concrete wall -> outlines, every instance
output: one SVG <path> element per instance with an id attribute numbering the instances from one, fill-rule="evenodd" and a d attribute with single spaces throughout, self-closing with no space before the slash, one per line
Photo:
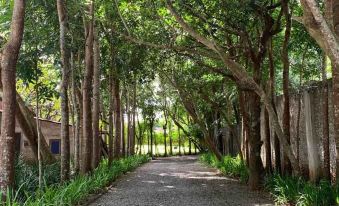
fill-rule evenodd
<path id="1" fill-rule="evenodd" d="M 304 175 L 309 175 L 309 170 L 310 162 L 312 163 L 311 166 L 315 164 L 314 162 L 318 155 L 321 168 L 310 168 L 313 170 L 317 170 L 321 171 L 323 167 L 323 146 L 322 141 L 323 135 L 323 121 L 321 85 L 319 82 L 302 89 L 300 93 L 291 94 L 290 98 L 291 130 L 291 140 L 292 148 L 295 154 L 297 153 L 297 139 L 299 135 L 299 159 L 301 168 Z M 330 83 L 329 94 L 329 112 L 330 146 L 331 169 L 331 173 L 335 175 L 335 160 L 336 154 L 333 126 L 332 89 Z M 283 99 L 280 95 L 276 100 L 276 104 L 280 123 L 282 124 Z M 272 155 L 272 160 L 274 164 L 274 139 L 271 137 Z M 261 130 L 265 128 L 265 124 L 262 120 Z M 262 131 L 262 140 L 264 140 L 266 135 Z M 264 147 L 263 145 L 262 157 L 265 158 L 264 151 Z M 305 101 L 309 98 L 309 107 Z M 300 114 L 299 127 L 298 124 L 298 114 Z M 308 145 L 314 148 L 308 151 Z M 307 122 L 309 124 L 308 132 L 306 129 Z M 309 135 L 311 130 L 313 134 L 311 138 Z M 275 132 L 271 129 L 271 135 Z M 264 164 L 266 163 L 264 159 L 263 160 Z M 300 102 L 300 108 L 299 105 L 299 100 Z"/>
<path id="2" fill-rule="evenodd" d="M 45 138 L 48 145 L 50 145 L 50 140 L 55 139 L 61 139 L 61 125 L 59 122 L 55 122 L 46 120 L 40 120 L 40 124 L 42 132 Z M 34 160 L 34 157 L 33 152 L 26 137 L 23 134 L 18 124 L 16 124 L 16 133 L 20 133 L 21 135 L 20 150 L 21 155 L 27 160 Z M 72 126 L 69 126 L 70 136 L 70 150 L 72 156 L 74 153 L 74 141 L 72 129 Z M 56 155 L 57 157 L 60 155 Z"/>

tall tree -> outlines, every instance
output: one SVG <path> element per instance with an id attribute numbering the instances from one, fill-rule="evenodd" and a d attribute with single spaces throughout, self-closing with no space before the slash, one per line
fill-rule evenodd
<path id="1" fill-rule="evenodd" d="M 92 152 L 93 138 L 92 128 L 91 94 L 92 90 L 93 68 L 93 35 L 94 5 L 92 0 L 89 6 L 89 19 L 86 19 L 85 24 L 85 37 L 86 41 L 85 56 L 85 74 L 82 87 L 82 91 L 83 99 L 82 97 L 83 107 L 83 133 L 82 158 L 81 173 L 84 174 L 88 173 L 91 169 Z"/>
<path id="2" fill-rule="evenodd" d="M 323 174 L 325 179 L 330 180 L 331 180 L 330 167 L 330 152 L 329 131 L 329 115 L 328 108 L 329 110 L 328 101 L 328 87 L 326 70 L 327 62 L 326 58 L 327 59 L 326 55 L 323 56 L 323 61 L 321 66 L 322 80 L 322 100 L 323 120 L 323 147 L 324 167 Z"/>
<path id="3" fill-rule="evenodd" d="M 289 7 L 289 0 L 283 0 L 282 3 L 282 9 L 285 17 L 286 23 L 284 40 L 281 54 L 283 66 L 283 94 L 284 100 L 283 121 L 283 129 L 288 142 L 290 145 L 290 105 L 289 84 L 289 69 L 290 65 L 288 54 L 288 48 L 291 32 L 291 15 Z M 286 174 L 290 175 L 291 173 L 291 164 L 288 157 L 284 154 L 284 165 L 283 170 L 284 174 Z"/>
<path id="4" fill-rule="evenodd" d="M 0 192 L 4 197 L 9 187 L 13 186 L 14 174 L 14 159 L 15 125 L 15 119 L 16 103 L 16 66 L 22 41 L 24 28 L 25 8 L 25 0 L 14 0 L 14 3 L 12 17 L 10 38 L 3 48 L 1 58 L 1 80 L 3 87 L 3 97 L 2 95 L 3 109 L 1 122 L 0 151 Z"/>
<path id="5" fill-rule="evenodd" d="M 101 153 L 100 147 L 101 137 L 99 131 L 100 106 L 100 55 L 99 40 L 98 35 L 96 30 L 94 33 L 94 42 L 93 65 L 93 106 L 92 115 L 93 137 L 93 152 L 92 167 L 93 169 L 97 167 L 99 163 L 100 159 L 100 151 Z"/>
<path id="6" fill-rule="evenodd" d="M 69 179 L 70 167 L 70 149 L 69 128 L 69 119 L 68 96 L 68 80 L 70 73 L 70 53 L 68 48 L 69 44 L 67 37 L 68 33 L 68 20 L 66 6 L 64 0 L 57 0 L 57 8 L 59 20 L 60 32 L 60 50 L 62 62 L 62 75 L 61 90 L 60 94 L 61 98 L 61 180 L 64 181 Z"/>
<path id="7" fill-rule="evenodd" d="M 112 78 L 113 84 L 112 92 L 114 104 L 114 108 L 115 112 L 114 113 L 114 117 L 115 139 L 114 144 L 115 142 L 114 149 L 114 158 L 120 158 L 121 156 L 121 117 L 120 113 L 121 109 L 120 96 L 120 81 L 118 75 L 118 71 L 116 66 L 114 63 L 113 69 L 114 73 Z"/>
<path id="8" fill-rule="evenodd" d="M 137 89 L 136 74 L 134 74 L 133 88 L 132 99 L 132 116 L 131 114 L 132 121 L 131 130 L 130 151 L 130 155 L 134 155 L 135 153 L 135 145 L 136 127 L 136 100 L 137 96 L 136 95 Z"/>

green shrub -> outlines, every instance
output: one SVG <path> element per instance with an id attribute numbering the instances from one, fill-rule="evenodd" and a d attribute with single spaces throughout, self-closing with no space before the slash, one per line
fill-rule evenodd
<path id="1" fill-rule="evenodd" d="M 279 205 L 288 205 L 286 204 L 304 206 L 313 205 L 326 206 L 339 204 L 338 197 L 339 193 L 339 189 L 338 185 L 333 187 L 328 181 L 322 181 L 317 185 L 311 183 L 304 180 L 300 177 L 282 176 L 278 174 L 274 174 L 267 177 L 265 186 L 269 192 L 270 191 L 274 198 L 275 202 Z"/>
<path id="2" fill-rule="evenodd" d="M 42 191 L 38 192 L 34 195 L 27 196 L 26 202 L 22 202 L 9 192 L 7 196 L 8 198 L 6 205 L 17 205 L 34 206 L 38 206 L 42 205 L 46 206 L 59 205 L 73 205 L 77 204 L 85 199 L 89 194 L 98 192 L 113 181 L 119 176 L 137 167 L 143 163 L 149 161 L 149 157 L 146 155 L 142 155 L 138 156 L 133 156 L 118 160 L 109 165 L 107 160 L 103 160 L 97 168 L 89 175 L 77 176 L 73 179 L 68 182 L 61 185 L 59 184 L 53 184 L 53 185 L 44 187 Z"/>
<path id="3" fill-rule="evenodd" d="M 241 182 L 247 182 L 248 178 L 248 170 L 245 164 L 241 159 L 240 156 L 234 157 L 228 156 L 224 156 L 220 162 L 213 154 L 209 153 L 205 153 L 201 155 L 200 156 L 200 161 L 201 161 L 218 169 L 225 175 L 230 176 L 235 178 L 239 178 Z"/>

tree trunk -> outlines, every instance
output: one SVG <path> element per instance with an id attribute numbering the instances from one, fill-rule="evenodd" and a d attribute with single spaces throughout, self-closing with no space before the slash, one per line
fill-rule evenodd
<path id="1" fill-rule="evenodd" d="M 174 155 L 173 154 L 173 146 L 172 131 L 172 122 L 170 119 L 169 124 L 169 142 L 170 146 L 169 144 L 170 148 L 170 156 Z"/>
<path id="2" fill-rule="evenodd" d="M 165 122 L 163 126 L 164 143 L 164 155 L 166 158 L 167 154 L 167 120 L 168 118 L 166 114 L 166 111 L 164 111 L 164 114 Z M 165 108 L 166 106 L 166 101 L 165 103 Z"/>
<path id="3" fill-rule="evenodd" d="M 271 174 L 273 170 L 272 171 L 272 166 L 271 149 L 271 142 L 269 118 L 268 113 L 264 107 L 265 111 L 265 132 L 266 136 L 265 141 L 265 146 L 266 164 L 266 169 L 267 173 Z"/>
<path id="4" fill-rule="evenodd" d="M 269 70 L 269 94 L 268 94 L 270 102 L 271 102 L 274 108 L 274 111 L 276 111 L 275 104 L 275 71 L 273 55 L 273 49 L 272 38 L 268 46 Z M 279 139 L 276 134 L 275 132 L 271 135 L 273 135 L 274 141 L 274 151 L 275 167 L 275 171 L 281 174 L 281 165 L 280 148 L 280 144 Z M 272 120 L 269 116 L 269 121 L 271 122 Z"/>
<path id="5" fill-rule="evenodd" d="M 150 150 L 150 136 L 148 131 L 146 129 L 147 139 L 147 154 L 151 155 Z"/>
<path id="6" fill-rule="evenodd" d="M 180 129 L 178 126 L 178 142 L 179 152 L 179 156 L 183 155 L 181 153 L 181 136 Z"/>
<path id="7" fill-rule="evenodd" d="M 333 92 L 332 103 L 333 101 L 334 118 L 333 123 L 334 131 L 336 146 L 337 155 L 336 156 L 336 182 L 339 183 L 339 154 L 338 156 L 339 150 L 339 65 L 336 65 L 332 63 L 332 87 Z"/>
<path id="8" fill-rule="evenodd" d="M 150 130 L 149 129 L 150 133 L 150 148 L 151 146 L 150 150 L 152 159 L 154 159 L 153 146 L 153 130 L 154 120 L 152 120 L 154 119 L 150 120 L 150 126 L 149 124 Z"/>
<path id="9" fill-rule="evenodd" d="M 113 146 L 114 136 L 113 123 L 114 125 L 113 118 L 113 113 L 114 107 L 113 94 L 112 96 L 113 90 L 113 68 L 111 65 L 109 76 L 109 114 L 109 130 L 108 149 L 108 154 L 109 164 L 110 166 L 113 160 Z"/>
<path id="10" fill-rule="evenodd" d="M 90 19 L 85 22 L 86 41 L 85 60 L 85 68 L 86 66 L 85 74 L 83 82 L 83 113 L 83 144 L 82 155 L 83 161 L 82 160 L 81 174 L 85 174 L 91 171 L 91 166 L 93 143 L 92 121 L 91 100 L 92 85 L 93 73 L 93 31 L 93 11 L 94 8 L 93 1 L 90 6 Z"/>
<path id="11" fill-rule="evenodd" d="M 332 101 L 334 105 L 334 130 L 336 146 L 337 155 L 336 156 L 336 182 L 339 183 L 339 131 L 339 63 L 332 60 L 332 73 L 333 79 L 332 77 L 333 93 L 333 97 Z M 338 42 L 339 36 L 339 2 L 334 0 L 332 0 L 333 5 L 332 6 L 333 27 Z"/>
<path id="12" fill-rule="evenodd" d="M 129 91 L 127 94 L 127 91 L 125 96 L 126 100 L 126 105 L 127 121 L 127 152 L 128 156 L 130 155 L 131 139 L 131 117 L 130 104 Z"/>
<path id="13" fill-rule="evenodd" d="M 136 83 L 136 77 L 134 73 L 134 84 L 133 93 L 132 110 L 132 118 L 131 135 L 131 139 L 130 144 L 131 142 L 130 151 L 130 155 L 134 155 L 135 153 L 135 126 L 136 120 L 135 122 L 136 106 L 136 88 L 137 90 Z"/>
<path id="14" fill-rule="evenodd" d="M 69 179 L 70 171 L 70 149 L 69 128 L 69 118 L 68 95 L 68 81 L 70 70 L 70 53 L 68 49 L 69 43 L 67 39 L 68 31 L 68 21 L 67 12 L 64 0 L 57 0 L 57 8 L 59 20 L 60 30 L 60 50 L 62 62 L 62 73 L 61 90 L 60 94 L 61 98 L 61 181 L 65 181 Z"/>
<path id="15" fill-rule="evenodd" d="M 322 84 L 323 88 L 322 93 L 322 103 L 323 117 L 323 146 L 324 166 L 324 170 L 323 172 L 324 178 L 330 181 L 331 180 L 330 167 L 330 153 L 329 132 L 329 122 L 328 101 L 328 89 L 327 78 L 326 69 L 327 63 L 326 58 L 327 58 L 324 54 L 323 58 L 322 71 Z"/>
<path id="16" fill-rule="evenodd" d="M 83 95 L 82 95 L 80 87 L 76 87 L 76 99 L 78 103 L 78 111 L 79 113 L 77 119 L 79 128 L 78 129 L 78 136 L 79 134 L 78 141 L 78 162 L 79 166 L 78 171 L 79 172 L 81 168 L 83 159 L 80 155 L 84 154 L 83 153 L 83 140 L 84 142 L 83 133 L 83 105 L 82 103 Z M 80 64 L 80 61 L 79 62 Z"/>
<path id="17" fill-rule="evenodd" d="M 122 147 L 122 155 L 125 156 L 126 156 L 126 143 L 125 139 L 126 141 L 125 134 L 125 122 L 124 113 L 126 112 L 124 108 L 124 105 L 121 105 L 121 123 L 122 121 L 121 126 L 121 139 L 122 143 L 121 141 Z M 125 89 L 124 91 L 126 91 Z M 125 103 L 126 105 L 126 102 Z"/>
<path id="18" fill-rule="evenodd" d="M 80 146 L 80 132 L 81 128 L 80 127 L 81 122 L 80 111 L 80 107 L 79 107 L 81 99 L 77 98 L 76 91 L 75 69 L 74 65 L 73 52 L 71 55 L 71 80 L 72 78 L 71 87 L 71 92 L 73 104 L 73 109 L 75 116 L 75 124 L 74 126 L 73 124 L 73 129 L 75 129 L 74 135 L 74 170 L 76 175 L 79 171 L 79 164 L 80 152 L 79 154 Z M 79 63 L 78 66 L 80 65 L 80 54 L 78 54 L 79 61 L 77 62 Z"/>
<path id="19" fill-rule="evenodd" d="M 287 141 L 290 145 L 290 108 L 289 87 L 289 67 L 288 46 L 290 37 L 291 29 L 291 15 L 289 9 L 288 0 L 284 0 L 283 2 L 282 0 L 282 7 L 286 21 L 285 35 L 283 45 L 282 52 L 281 57 L 282 55 L 283 71 L 283 94 L 284 100 L 283 121 L 283 128 L 286 139 L 287 137 Z M 291 175 L 291 164 L 286 154 L 283 157 L 283 173 L 286 175 Z"/>
<path id="20" fill-rule="evenodd" d="M 249 92 L 250 110 L 250 132 L 248 137 L 249 143 L 249 181 L 248 183 L 251 189 L 258 189 L 259 185 L 261 184 L 263 167 L 261 158 L 260 153 L 262 144 L 261 140 L 260 129 L 260 99 L 258 95 L 252 92 L 250 94 Z"/>
<path id="21" fill-rule="evenodd" d="M 242 125 L 243 145 L 244 149 L 243 149 L 245 156 L 246 164 L 248 167 L 249 163 L 249 152 L 248 143 L 249 125 L 249 121 L 248 112 L 246 111 L 245 98 L 245 92 L 238 90 L 239 100 L 239 108 L 242 118 Z"/>
<path id="22" fill-rule="evenodd" d="M 92 165 L 92 169 L 94 169 L 99 165 L 100 159 L 100 152 L 101 154 L 100 145 L 100 134 L 99 129 L 100 107 L 100 52 L 99 41 L 96 30 L 94 33 L 93 63 L 93 108 L 92 112 L 93 112 L 92 116 L 93 138 L 93 154 Z"/>
<path id="23" fill-rule="evenodd" d="M 118 72 L 116 66 L 114 65 L 113 84 L 114 110 L 115 108 L 114 117 L 115 137 L 114 154 L 114 158 L 118 158 L 117 159 L 121 157 L 121 117 L 120 112 L 121 108 L 120 99 L 120 82 L 118 76 Z"/>
<path id="24" fill-rule="evenodd" d="M 13 186 L 14 176 L 14 161 L 15 123 L 15 119 L 16 103 L 16 66 L 22 41 L 24 28 L 25 6 L 25 0 L 14 0 L 14 4 L 12 16 L 10 39 L 6 44 L 3 49 L 1 61 L 1 80 L 3 87 L 3 94 L 2 98 L 3 108 L 1 123 L 0 149 L 0 192 L 4 197 L 9 188 Z M 6 198 L 1 199 L 6 201 Z"/>

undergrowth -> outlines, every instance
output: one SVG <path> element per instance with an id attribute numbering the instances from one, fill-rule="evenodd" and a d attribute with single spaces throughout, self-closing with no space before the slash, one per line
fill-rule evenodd
<path id="1" fill-rule="evenodd" d="M 311 205 L 324 206 L 339 205 L 339 185 L 333 186 L 328 181 L 322 180 L 316 185 L 307 181 L 300 177 L 282 176 L 278 174 L 274 174 L 267 177 L 265 183 L 265 188 L 272 194 L 275 201 L 278 205 L 288 205 L 307 206 Z"/>
<path id="2" fill-rule="evenodd" d="M 240 179 L 241 182 L 247 182 L 249 175 L 248 170 L 245 164 L 241 159 L 239 156 L 235 157 L 228 156 L 224 156 L 220 162 L 213 154 L 209 153 L 205 153 L 200 155 L 200 161 L 201 161 L 216 168 L 225 175 Z"/>
<path id="3" fill-rule="evenodd" d="M 137 155 L 114 161 L 111 165 L 108 165 L 108 161 L 104 160 L 100 163 L 99 167 L 94 170 L 91 174 L 87 175 L 79 175 L 70 181 L 63 184 L 52 184 L 49 186 L 44 187 L 41 191 L 36 191 L 35 195 L 31 193 L 26 193 L 26 199 L 24 202 L 19 196 L 17 192 L 21 190 L 19 187 L 15 194 L 8 192 L 7 199 L 5 205 L 12 206 L 22 205 L 27 206 L 37 206 L 68 205 L 74 205 L 78 204 L 86 199 L 90 194 L 95 193 L 100 191 L 107 186 L 118 177 L 127 172 L 137 167 L 143 163 L 149 161 L 149 157 L 146 155 Z"/>
<path id="4" fill-rule="evenodd" d="M 308 206 L 324 206 L 339 205 L 339 185 L 332 186 L 330 182 L 322 180 L 316 185 L 307 181 L 300 177 L 282 176 L 278 174 L 267 175 L 265 179 L 265 189 L 272 194 L 274 200 L 277 205 L 285 205 Z M 244 162 L 238 157 L 224 156 L 220 162 L 213 154 L 205 153 L 199 156 L 201 161 L 220 170 L 224 175 L 239 178 L 243 182 L 247 182 L 249 173 Z"/>

